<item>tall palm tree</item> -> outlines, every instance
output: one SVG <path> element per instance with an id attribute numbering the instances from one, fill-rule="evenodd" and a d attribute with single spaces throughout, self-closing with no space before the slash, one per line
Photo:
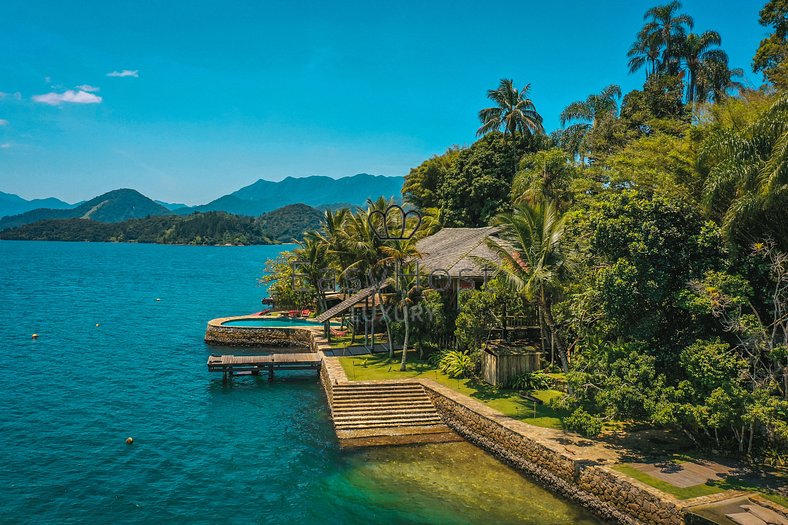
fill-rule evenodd
<path id="1" fill-rule="evenodd" d="M 604 118 L 618 115 L 618 100 L 622 95 L 620 87 L 614 84 L 606 87 L 600 93 L 590 95 L 583 101 L 577 101 L 570 104 L 563 110 L 560 116 L 562 126 L 571 121 L 579 121 L 565 129 L 566 136 L 579 138 L 581 146 L 589 132 Z M 584 161 L 586 147 L 580 147 L 581 165 Z"/>
<path id="2" fill-rule="evenodd" d="M 477 131 L 478 137 L 503 128 L 504 135 L 508 135 L 514 138 L 516 134 L 527 135 L 544 133 L 543 120 L 541 116 L 537 111 L 533 102 L 528 96 L 531 84 L 527 84 L 520 90 L 515 88 L 511 79 L 501 79 L 498 89 L 488 90 L 487 96 L 496 106 L 480 110 L 479 117 L 482 124 Z"/>
<path id="3" fill-rule="evenodd" d="M 744 71 L 740 68 L 729 69 L 727 53 L 720 50 L 712 50 L 701 64 L 696 85 L 696 101 L 702 101 L 709 100 L 716 103 L 727 97 L 730 91 L 736 91 L 740 92 L 745 89 L 745 85 L 738 79 L 743 79 Z"/>
<path id="4" fill-rule="evenodd" d="M 705 190 L 706 203 L 712 212 L 721 216 L 724 231 L 731 236 L 748 243 L 763 235 L 771 236 L 782 250 L 788 249 L 788 152 L 788 95 L 782 95 L 777 101 L 745 129 L 717 129 L 702 144 L 700 159 L 709 169 Z"/>
<path id="5" fill-rule="evenodd" d="M 681 44 L 680 49 L 680 55 L 683 60 L 688 73 L 688 82 L 686 99 L 688 104 L 693 105 L 697 99 L 697 86 L 698 76 L 704 62 L 719 54 L 725 55 L 725 61 L 727 64 L 727 55 L 721 50 L 714 48 L 721 44 L 721 36 L 715 31 L 706 31 L 699 35 L 693 33 L 688 35 Z"/>
<path id="6" fill-rule="evenodd" d="M 304 275 L 309 282 L 311 286 L 315 289 L 319 311 L 322 312 L 326 310 L 325 294 L 325 288 L 326 270 L 329 266 L 330 262 L 328 256 L 328 246 L 323 242 L 313 236 L 306 236 L 304 239 L 293 252 L 297 262 L 299 262 L 298 273 Z"/>
<path id="7" fill-rule="evenodd" d="M 411 274 L 415 273 L 415 266 L 413 262 L 421 256 L 416 247 L 415 238 L 393 240 L 381 248 L 385 258 L 380 262 L 395 267 L 394 274 L 389 282 L 394 285 L 397 305 L 402 309 L 405 330 L 404 335 L 400 371 L 405 371 L 410 332 L 410 308 L 420 300 L 420 290 L 415 277 Z"/>
<path id="8" fill-rule="evenodd" d="M 646 70 L 646 80 L 660 69 L 660 56 L 662 51 L 661 40 L 658 35 L 641 30 L 638 34 L 637 38 L 627 53 L 629 70 L 630 73 L 634 73 L 644 67 Z"/>
<path id="9" fill-rule="evenodd" d="M 564 372 L 568 372 L 569 366 L 568 356 L 564 340 L 553 317 L 553 306 L 559 294 L 563 260 L 560 248 L 565 222 L 554 203 L 546 200 L 531 203 L 525 203 L 515 206 L 512 212 L 500 214 L 495 222 L 501 229 L 499 235 L 502 242 L 488 241 L 488 245 L 499 258 L 500 262 L 489 261 L 498 266 L 511 285 L 529 301 L 535 302 L 539 307 L 542 318 L 553 338 Z"/>
<path id="10" fill-rule="evenodd" d="M 680 68 L 679 48 L 686 35 L 687 31 L 693 29 L 694 21 L 691 16 L 678 13 L 682 6 L 681 1 L 674 0 L 666 4 L 650 8 L 645 14 L 643 19 L 648 21 L 644 26 L 642 32 L 657 41 L 663 48 L 661 64 L 662 71 L 672 75 L 678 75 Z"/>

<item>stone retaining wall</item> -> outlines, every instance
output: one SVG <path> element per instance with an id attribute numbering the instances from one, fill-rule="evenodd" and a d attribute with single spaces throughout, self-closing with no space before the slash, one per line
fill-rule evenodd
<path id="1" fill-rule="evenodd" d="M 263 347 L 296 349 L 301 351 L 312 349 L 311 328 L 283 327 L 253 327 L 223 326 L 209 323 L 205 335 L 205 342 L 217 345 L 237 347 Z"/>
<path id="2" fill-rule="evenodd" d="M 602 465 L 586 460 L 578 460 L 559 450 L 554 443 L 543 442 L 520 431 L 518 422 L 505 417 L 483 405 L 475 408 L 474 401 L 432 381 L 422 380 L 421 382 L 447 425 L 468 440 L 521 471 L 534 477 L 542 484 L 577 502 L 606 520 L 626 524 L 642 523 L 660 525 L 678 525 L 684 523 L 681 503 L 670 496 Z"/>

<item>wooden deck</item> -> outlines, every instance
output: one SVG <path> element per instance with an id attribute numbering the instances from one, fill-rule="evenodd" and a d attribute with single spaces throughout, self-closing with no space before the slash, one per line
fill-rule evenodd
<path id="1" fill-rule="evenodd" d="M 275 370 L 319 370 L 321 365 L 321 356 L 316 353 L 290 353 L 286 354 L 279 354 L 252 356 L 240 355 L 210 355 L 207 364 L 209 372 L 222 372 L 224 381 L 227 381 L 236 375 L 259 375 L 261 371 L 267 371 L 269 380 L 273 379 Z"/>

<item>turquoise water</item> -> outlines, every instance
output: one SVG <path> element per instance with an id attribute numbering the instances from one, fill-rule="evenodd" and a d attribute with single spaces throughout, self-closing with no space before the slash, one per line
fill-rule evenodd
<path id="1" fill-rule="evenodd" d="M 298 319 L 278 318 L 276 319 L 253 319 L 235 320 L 222 323 L 222 326 L 256 327 L 282 327 L 305 326 L 320 326 L 320 324 L 315 322 L 304 319 Z"/>
<path id="2" fill-rule="evenodd" d="M 257 310 L 265 291 L 255 285 L 266 260 L 282 247 L 209 247 L 0 241 L 0 349 L 0 523 L 371 523 L 595 523 L 588 515 L 535 485 L 467 443 L 343 452 L 337 446 L 320 386 L 311 373 L 285 376 L 272 383 L 256 378 L 240 378 L 227 386 L 207 372 L 206 359 L 215 350 L 202 342 L 207 319 Z M 134 436 L 134 445 L 124 445 L 126 436 Z"/>

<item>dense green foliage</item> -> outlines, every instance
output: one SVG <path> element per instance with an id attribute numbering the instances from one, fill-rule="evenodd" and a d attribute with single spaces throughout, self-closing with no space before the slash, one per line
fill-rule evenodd
<path id="1" fill-rule="evenodd" d="M 788 0 L 769 0 L 760 12 L 760 24 L 770 28 L 773 32 L 766 38 L 762 40 L 753 60 L 753 71 L 763 71 L 770 82 L 782 89 L 788 89 Z"/>
<path id="2" fill-rule="evenodd" d="M 303 236 L 304 231 L 314 228 L 319 222 L 321 215 L 319 211 L 305 205 L 291 205 L 273 211 L 256 218 L 232 215 L 222 212 L 195 213 L 188 216 L 164 215 L 111 223 L 78 218 L 45 220 L 0 232 L 0 239 L 13 240 L 40 240 L 106 242 L 125 242 L 210 245 L 225 244 L 271 244 L 277 242 L 290 242 Z"/>
<path id="3" fill-rule="evenodd" d="M 788 446 L 788 137 L 788 96 L 785 92 L 786 1 L 769 0 L 761 13 L 761 23 L 774 31 L 762 44 L 753 62 L 772 84 L 755 92 L 736 82 L 742 71 L 730 68 L 720 34 L 710 29 L 694 32 L 694 21 L 676 0 L 650 9 L 628 55 L 631 72 L 645 71 L 643 88 L 622 94 L 615 84 L 568 105 L 560 117 L 566 127 L 545 138 L 534 126 L 509 124 L 517 119 L 511 82 L 489 92 L 499 106 L 480 112 L 481 132 L 491 131 L 476 143 L 425 162 L 406 177 L 406 200 L 423 209 L 439 207 L 443 226 L 499 226 L 498 239 L 489 245 L 497 254 L 501 286 L 463 293 L 454 329 L 461 355 L 475 356 L 489 339 L 498 337 L 502 310 L 518 308 L 536 321 L 566 373 L 568 394 L 558 404 L 571 413 L 563 427 L 589 436 L 598 434 L 606 421 L 623 420 L 681 432 L 698 445 L 778 464 L 786 461 Z"/>

